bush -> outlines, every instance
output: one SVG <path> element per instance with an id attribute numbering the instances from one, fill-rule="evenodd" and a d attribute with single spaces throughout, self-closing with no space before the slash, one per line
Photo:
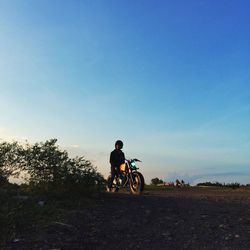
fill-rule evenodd
<path id="1" fill-rule="evenodd" d="M 0 184 L 7 181 L 10 176 L 18 176 L 21 170 L 25 163 L 25 158 L 23 148 L 18 142 L 11 142 L 13 143 L 5 142 L 1 142 L 0 145 Z"/>
<path id="2" fill-rule="evenodd" d="M 151 180 L 151 184 L 154 185 L 163 184 L 164 183 L 163 180 L 162 180 L 157 177 L 152 179 Z"/>
<path id="3" fill-rule="evenodd" d="M 56 138 L 48 141 L 32 144 L 21 145 L 16 142 L 10 143 L 0 143 L 0 250 L 8 242 L 14 239 L 18 233 L 29 230 L 34 230 L 34 226 L 40 224 L 44 224 L 48 221 L 55 220 L 60 217 L 64 216 L 65 209 L 72 208 L 76 209 L 81 206 L 85 206 L 91 196 L 95 194 L 102 189 L 105 181 L 103 177 L 91 163 L 91 162 L 81 157 L 70 158 L 67 152 L 59 149 Z M 27 171 L 29 178 L 26 183 L 20 185 L 8 183 L 9 176 L 16 176 L 22 171 Z M 37 205 L 39 201 L 43 201 L 45 205 L 41 206 Z"/>
<path id="4" fill-rule="evenodd" d="M 23 146 L 16 142 L 10 143 L 4 142 L 0 144 L 0 183 L 6 183 L 9 177 L 18 175 L 21 171 L 25 171 L 29 174 L 28 184 L 29 182 L 29 187 L 32 191 L 47 192 L 54 190 L 60 191 L 82 189 L 101 189 L 104 184 L 104 178 L 90 162 L 81 157 L 70 158 L 65 150 L 60 150 L 57 144 L 57 139 L 52 139 L 44 142 L 36 143 L 32 145 L 28 143 L 24 146 Z"/>

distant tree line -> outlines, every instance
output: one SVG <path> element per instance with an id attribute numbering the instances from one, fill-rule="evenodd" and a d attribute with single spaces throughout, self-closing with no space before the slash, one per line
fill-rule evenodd
<path id="1" fill-rule="evenodd" d="M 164 183 L 162 179 L 157 178 L 159 177 L 154 177 L 156 178 L 151 179 L 151 185 L 156 185 L 154 186 L 161 184 L 163 184 Z"/>
<path id="2" fill-rule="evenodd" d="M 174 182 L 169 183 L 165 182 L 161 179 L 157 177 L 156 177 L 152 179 L 150 185 L 158 186 L 165 185 L 163 186 L 168 186 L 185 187 L 190 186 L 189 183 L 185 183 L 184 180 L 179 181 L 178 179 Z M 195 186 L 199 186 L 216 187 L 225 187 L 234 188 L 238 188 L 242 186 L 244 186 L 237 182 L 229 183 L 211 182 L 201 182 L 203 183 L 199 183 Z M 245 185 L 248 186 L 246 187 L 250 186 L 250 184 Z"/>
<path id="3" fill-rule="evenodd" d="M 207 186 L 222 187 L 223 185 L 223 184 L 218 182 L 204 182 L 202 183 L 198 183 L 197 186 Z"/>
<path id="4" fill-rule="evenodd" d="M 234 182 L 236 183 L 222 183 L 224 184 L 217 182 L 204 182 L 202 183 L 198 183 L 197 186 L 204 186 L 219 187 L 226 187 L 235 188 L 239 188 L 241 186 L 240 183 Z"/>
<path id="5" fill-rule="evenodd" d="M 10 177 L 18 177 L 22 171 L 28 174 L 27 183 L 32 186 L 37 188 L 40 187 L 47 190 L 58 189 L 64 189 L 98 187 L 104 184 L 104 178 L 91 163 L 83 157 L 70 158 L 67 151 L 61 150 L 57 144 L 57 139 L 51 139 L 46 141 L 33 144 L 27 143 L 23 145 L 17 142 L 0 142 L 0 185 L 7 183 Z"/>

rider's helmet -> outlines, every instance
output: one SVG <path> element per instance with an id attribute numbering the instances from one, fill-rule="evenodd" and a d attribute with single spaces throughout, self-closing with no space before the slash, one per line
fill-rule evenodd
<path id="1" fill-rule="evenodd" d="M 123 142 L 121 140 L 117 140 L 115 144 L 115 148 L 119 147 L 118 148 L 118 149 L 122 149 L 123 147 Z"/>

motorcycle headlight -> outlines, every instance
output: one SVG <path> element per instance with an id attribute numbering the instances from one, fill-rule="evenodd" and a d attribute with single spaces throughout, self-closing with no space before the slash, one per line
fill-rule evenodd
<path id="1" fill-rule="evenodd" d="M 134 169 L 136 166 L 135 162 L 131 162 L 131 165 Z"/>

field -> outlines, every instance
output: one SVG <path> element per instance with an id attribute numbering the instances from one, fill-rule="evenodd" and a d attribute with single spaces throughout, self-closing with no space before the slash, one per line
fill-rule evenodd
<path id="1" fill-rule="evenodd" d="M 148 187 L 142 196 L 133 196 L 126 192 L 100 194 L 91 200 L 75 199 L 71 204 L 55 201 L 56 211 L 62 216 L 56 216 L 53 212 L 50 219 L 47 206 L 52 206 L 53 202 L 47 202 L 38 209 L 47 211 L 45 220 L 41 223 L 31 224 L 25 228 L 21 228 L 15 233 L 15 237 L 5 244 L 1 249 L 110 249 L 250 249 L 250 189 L 240 189 L 195 187 L 179 188 L 152 188 Z M 41 217 L 43 213 L 37 211 Z"/>

